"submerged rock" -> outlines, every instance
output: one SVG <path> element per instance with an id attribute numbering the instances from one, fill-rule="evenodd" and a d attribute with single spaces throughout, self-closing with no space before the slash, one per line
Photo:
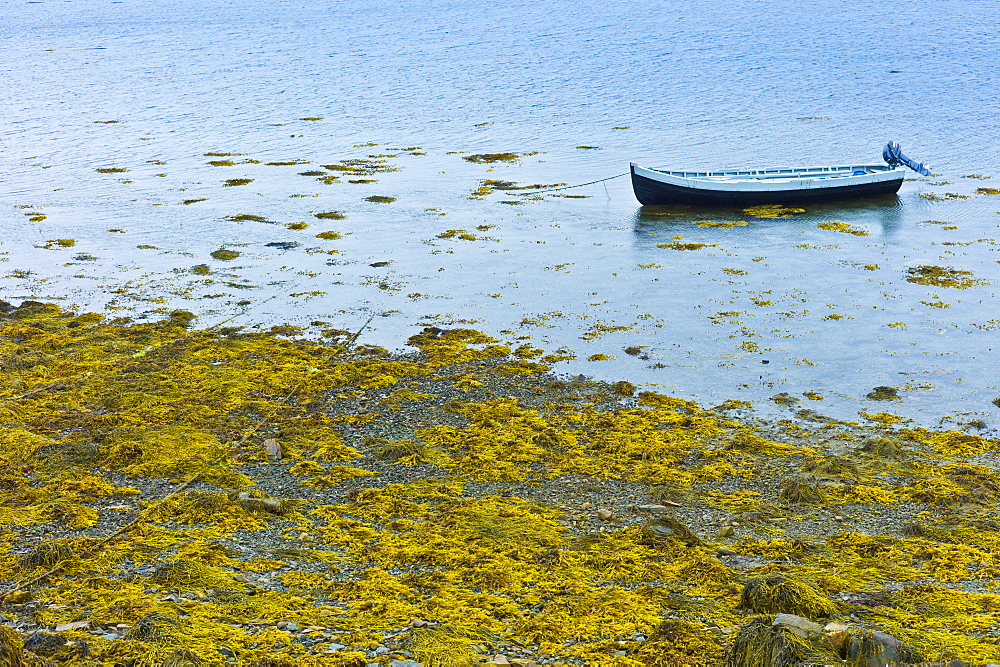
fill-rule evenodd
<path id="1" fill-rule="evenodd" d="M 898 389 L 888 386 L 875 386 L 872 391 L 865 395 L 868 400 L 880 400 L 882 401 L 898 399 Z"/>

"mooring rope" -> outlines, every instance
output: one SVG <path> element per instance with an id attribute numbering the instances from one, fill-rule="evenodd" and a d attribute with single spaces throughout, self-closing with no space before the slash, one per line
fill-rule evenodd
<path id="1" fill-rule="evenodd" d="M 538 190 L 530 192 L 525 192 L 517 193 L 521 196 L 526 196 L 561 190 L 581 187 L 606 181 L 615 179 L 624 176 L 629 175 L 630 171 L 617 175 L 589 182 L 576 185 L 565 186 L 556 188 L 552 188 L 544 190 Z"/>

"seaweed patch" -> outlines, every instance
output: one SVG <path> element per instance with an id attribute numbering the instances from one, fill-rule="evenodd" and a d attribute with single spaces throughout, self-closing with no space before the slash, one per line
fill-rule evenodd
<path id="1" fill-rule="evenodd" d="M 487 164 L 500 162 L 511 163 L 517 162 L 522 157 L 536 155 L 537 151 L 518 153 L 511 152 L 491 153 L 474 154 L 465 156 L 462 159 L 466 161 L 478 164 Z"/>
<path id="2" fill-rule="evenodd" d="M 974 272 L 945 266 L 922 265 L 910 267 L 906 270 L 906 282 L 930 286 L 960 289 L 966 289 L 978 285 L 986 284 L 986 282 L 973 277 Z"/>
<path id="3" fill-rule="evenodd" d="M 788 207 L 778 204 L 770 204 L 751 207 L 742 210 L 747 215 L 759 218 L 788 218 L 800 213 L 804 213 L 806 209 L 800 208 Z"/>

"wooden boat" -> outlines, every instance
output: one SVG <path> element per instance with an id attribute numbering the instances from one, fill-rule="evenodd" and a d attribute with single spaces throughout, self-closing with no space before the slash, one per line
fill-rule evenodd
<path id="1" fill-rule="evenodd" d="M 931 174 L 921 163 L 917 163 L 902 155 L 897 142 L 890 142 L 883 151 L 884 164 L 855 164 L 798 168 L 780 167 L 761 169 L 727 169 L 712 171 L 678 171 L 645 167 L 634 163 L 630 164 L 634 194 L 642 205 L 688 205 L 745 206 L 826 201 L 895 194 L 900 189 L 907 167 L 925 175 Z"/>

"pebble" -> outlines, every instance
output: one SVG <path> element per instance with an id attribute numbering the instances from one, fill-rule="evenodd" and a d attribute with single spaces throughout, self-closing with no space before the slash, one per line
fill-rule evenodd
<path id="1" fill-rule="evenodd" d="M 637 506 L 637 509 L 651 512 L 664 511 L 668 508 L 664 505 L 658 504 L 643 504 Z"/>
<path id="2" fill-rule="evenodd" d="M 614 515 L 612 511 L 607 509 L 601 509 L 597 510 L 597 519 L 604 521 L 610 521 L 614 519 Z"/>
<path id="3" fill-rule="evenodd" d="M 90 624 L 89 620 L 85 621 L 79 621 L 66 623 L 59 625 L 55 628 L 55 633 L 89 628 Z"/>

